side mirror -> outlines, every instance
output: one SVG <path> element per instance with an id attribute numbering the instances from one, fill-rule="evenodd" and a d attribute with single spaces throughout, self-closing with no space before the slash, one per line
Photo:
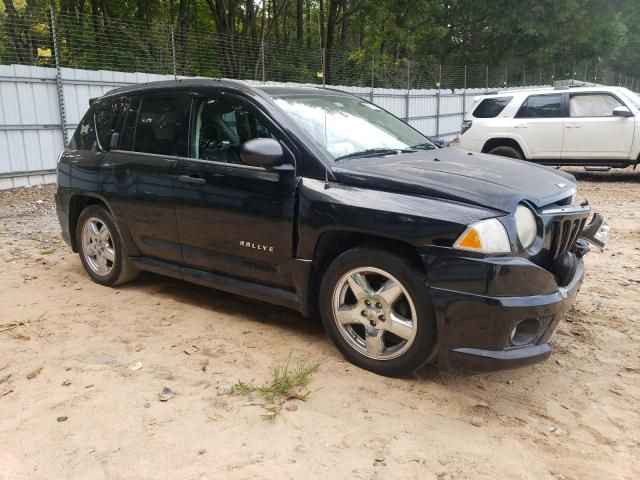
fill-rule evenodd
<path id="1" fill-rule="evenodd" d="M 240 156 L 241 160 L 245 165 L 269 168 L 282 164 L 284 155 L 283 148 L 277 140 L 270 138 L 257 138 L 248 141 L 241 145 L 240 150 Z"/>
<path id="2" fill-rule="evenodd" d="M 119 133 L 114 132 L 111 134 L 110 141 L 109 150 L 114 150 L 119 148 Z"/>
<path id="3" fill-rule="evenodd" d="M 620 117 L 632 117 L 634 116 L 632 112 L 625 106 L 618 106 L 613 109 L 613 116 Z"/>

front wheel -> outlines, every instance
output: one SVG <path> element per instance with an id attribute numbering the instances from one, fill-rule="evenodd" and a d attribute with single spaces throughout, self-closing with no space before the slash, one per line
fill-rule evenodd
<path id="1" fill-rule="evenodd" d="M 434 352 L 436 331 L 434 314 L 425 283 L 424 273 L 417 268 L 406 258 L 378 249 L 359 247 L 341 254 L 333 261 L 322 278 L 319 298 L 322 320 L 326 330 L 338 348 L 347 359 L 359 367 L 387 376 L 404 376 L 420 368 L 430 360 Z"/>
<path id="2" fill-rule="evenodd" d="M 128 257 L 116 225 L 109 212 L 100 205 L 90 205 L 81 212 L 77 224 L 76 237 L 78 244 L 78 252 L 85 270 L 96 283 L 109 286 L 113 286 L 125 283 L 134 279 L 139 273 Z"/>

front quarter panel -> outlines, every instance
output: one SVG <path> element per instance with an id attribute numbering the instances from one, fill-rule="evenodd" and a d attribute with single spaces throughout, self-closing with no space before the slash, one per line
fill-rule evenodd
<path id="1" fill-rule="evenodd" d="M 469 223 L 499 215 L 495 211 L 440 199 L 358 187 L 304 178 L 300 187 L 298 258 L 312 259 L 318 236 L 327 231 L 338 231 L 351 232 L 377 236 L 402 241 L 417 247 L 430 245 L 451 246 Z"/>

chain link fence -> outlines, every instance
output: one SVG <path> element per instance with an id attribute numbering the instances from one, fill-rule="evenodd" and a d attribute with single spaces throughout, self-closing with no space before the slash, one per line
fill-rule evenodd
<path id="1" fill-rule="evenodd" d="M 6 13 L 0 16 L 0 64 L 16 64 L 181 75 L 232 78 L 236 79 L 403 89 L 460 89 L 483 88 L 490 89 L 519 86 L 550 85 L 559 82 L 573 81 L 624 86 L 634 90 L 638 89 L 638 79 L 610 70 L 605 63 L 574 62 L 540 65 L 524 61 L 519 65 L 441 65 L 417 59 L 390 58 L 359 50 L 346 52 L 263 39 L 250 32 L 246 35 L 226 35 L 201 29 L 165 23 L 145 23 L 130 19 L 100 17 L 89 15 L 55 14 L 51 12 L 22 13 L 18 18 L 9 18 Z"/>

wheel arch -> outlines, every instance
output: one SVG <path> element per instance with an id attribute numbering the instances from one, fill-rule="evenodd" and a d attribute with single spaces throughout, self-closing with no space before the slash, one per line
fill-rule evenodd
<path id="1" fill-rule="evenodd" d="M 527 159 L 529 156 L 527 151 L 521 146 L 519 141 L 513 138 L 509 137 L 495 137 L 487 140 L 483 146 L 482 153 L 487 153 L 494 148 L 501 146 L 508 146 L 516 149 L 523 155 L 523 159 Z"/>
<path id="2" fill-rule="evenodd" d="M 113 217 L 113 212 L 105 200 L 99 196 L 88 193 L 77 193 L 70 197 L 69 204 L 69 234 L 72 251 L 76 253 L 78 252 L 78 247 L 76 235 L 77 225 L 81 212 L 89 206 L 94 205 L 102 206 L 108 210 Z"/>
<path id="3" fill-rule="evenodd" d="M 308 283 L 308 305 L 309 311 L 315 317 L 318 312 L 318 296 L 320 283 L 324 273 L 333 260 L 343 253 L 357 247 L 368 247 L 388 250 L 401 255 L 422 271 L 424 271 L 424 266 L 415 247 L 409 243 L 383 236 L 345 230 L 328 230 L 320 234 L 315 246 L 311 272 Z"/>

